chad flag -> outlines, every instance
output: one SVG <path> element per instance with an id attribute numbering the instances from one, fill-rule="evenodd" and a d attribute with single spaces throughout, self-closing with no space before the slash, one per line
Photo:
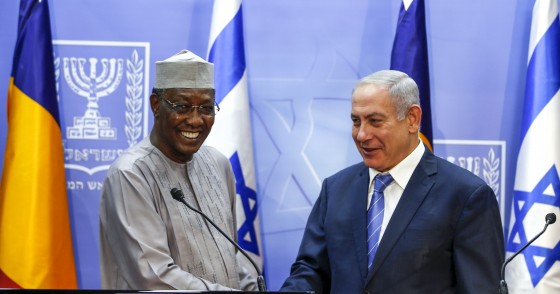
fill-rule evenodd
<path id="1" fill-rule="evenodd" d="M 14 53 L 12 74 L 8 90 L 7 109 L 8 132 L 0 192 L 0 288 L 11 288 L 76 289 L 77 285 L 73 253 L 67 199 L 62 141 L 55 84 L 52 41 L 47 0 L 21 0 L 20 5 L 17 42 Z"/>
<path id="2" fill-rule="evenodd" d="M 425 9 L 424 0 L 403 0 L 400 10 L 397 27 L 391 57 L 391 69 L 401 71 L 409 75 L 417 84 L 419 90 L 420 102 L 422 109 L 422 117 L 420 131 L 420 137 L 429 149 L 433 151 L 433 143 L 430 92 L 429 73 L 428 50 L 425 16 Z"/>

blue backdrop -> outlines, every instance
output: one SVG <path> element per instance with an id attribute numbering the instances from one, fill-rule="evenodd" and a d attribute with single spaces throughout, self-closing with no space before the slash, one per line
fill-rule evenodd
<path id="1" fill-rule="evenodd" d="M 277 290 L 288 273 L 297 251 L 308 214 L 318 195 L 322 179 L 361 159 L 351 139 L 350 94 L 356 80 L 374 71 L 389 68 L 391 50 L 401 1 L 349 0 L 312 0 L 302 1 L 280 0 L 245 0 L 243 4 L 246 54 L 259 205 L 266 277 L 270 290 Z M 196 0 L 50 0 L 50 5 L 64 141 L 73 236 L 80 288 L 99 288 L 98 215 L 99 191 L 107 166 L 123 150 L 147 134 L 153 122 L 146 101 L 154 79 L 153 63 L 185 48 L 206 57 L 213 1 Z M 515 163 L 519 148 L 520 116 L 522 112 L 531 12 L 534 1 L 502 0 L 426 0 L 426 10 L 435 153 L 468 169 L 485 179 L 496 191 L 506 225 L 509 220 Z M 6 133 L 6 95 L 16 35 L 19 1 L 0 1 L 0 155 L 4 153 Z M 88 85 L 83 83 L 86 77 L 95 77 L 109 85 L 98 85 L 105 92 L 93 99 L 87 95 Z M 89 132 L 84 121 L 89 103 L 99 105 L 99 119 Z M 103 64 L 115 71 L 115 76 L 103 76 Z"/>

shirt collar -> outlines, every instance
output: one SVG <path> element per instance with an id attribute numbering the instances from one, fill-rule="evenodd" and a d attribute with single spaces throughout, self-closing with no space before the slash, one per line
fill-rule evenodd
<path id="1" fill-rule="evenodd" d="M 418 146 L 409 155 L 390 170 L 388 171 L 391 175 L 396 183 L 404 190 L 410 179 L 415 169 L 419 163 L 425 151 L 425 147 L 423 143 L 419 140 Z M 377 174 L 381 173 L 373 168 L 369 168 L 370 183 L 370 187 L 371 187 L 373 180 Z"/>

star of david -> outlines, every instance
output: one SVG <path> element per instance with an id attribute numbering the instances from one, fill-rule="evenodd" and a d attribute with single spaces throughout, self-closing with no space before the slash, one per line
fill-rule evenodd
<path id="1" fill-rule="evenodd" d="M 515 216 L 515 223 L 513 224 L 507 244 L 507 251 L 516 252 L 534 236 L 527 237 L 523 222 L 527 214 L 533 205 L 537 203 L 560 207 L 560 179 L 554 164 L 531 192 L 518 191 L 514 191 L 513 200 L 513 204 Z M 526 264 L 530 274 L 533 286 L 536 286 L 549 270 L 556 261 L 560 261 L 560 241 L 551 249 L 532 245 L 526 248 L 521 254 L 524 255 Z M 554 197 L 544 194 L 545 189 L 550 186 L 554 189 Z M 538 266 L 534 257 L 545 258 Z M 519 238 L 519 243 L 514 243 L 514 239 L 517 234 Z M 520 202 L 524 203 L 520 208 Z"/>
<path id="2" fill-rule="evenodd" d="M 255 227 L 255 222 L 258 210 L 256 205 L 251 206 L 250 202 L 256 203 L 256 192 L 250 188 L 246 186 L 238 154 L 236 151 L 231 157 L 230 161 L 236 180 L 236 190 L 241 200 L 245 216 L 245 220 L 238 230 L 238 241 L 240 246 L 244 249 L 257 255 L 260 255 L 259 250 Z M 250 238 L 244 238 L 248 234 Z"/>

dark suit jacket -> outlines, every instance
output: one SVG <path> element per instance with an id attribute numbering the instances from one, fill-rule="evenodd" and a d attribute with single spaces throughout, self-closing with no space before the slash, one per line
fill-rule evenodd
<path id="1" fill-rule="evenodd" d="M 351 166 L 326 179 L 323 183 L 321 192 L 310 214 L 297 258 L 291 269 L 291 274 L 282 287 L 282 291 L 314 290 L 318 293 L 396 293 L 400 294 L 415 293 L 437 294 L 442 293 L 497 293 L 499 284 L 501 266 L 504 260 L 504 249 L 502 225 L 496 197 L 492 189 L 479 178 L 468 171 L 435 156 L 427 149 L 406 187 L 382 238 L 371 271 L 367 270 L 366 208 L 369 179 L 368 168 L 362 163 Z"/>

